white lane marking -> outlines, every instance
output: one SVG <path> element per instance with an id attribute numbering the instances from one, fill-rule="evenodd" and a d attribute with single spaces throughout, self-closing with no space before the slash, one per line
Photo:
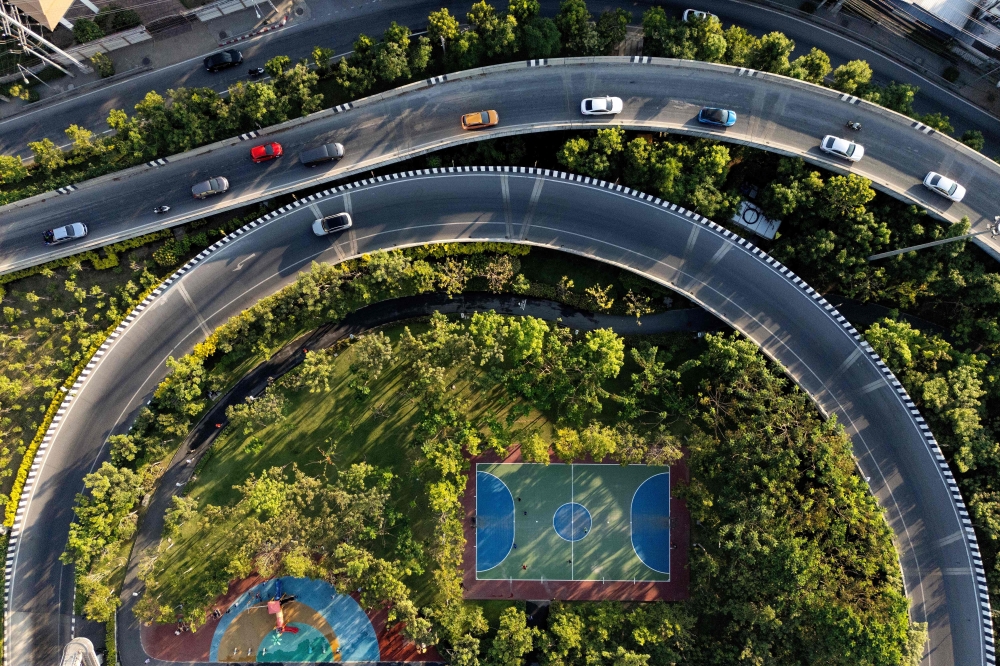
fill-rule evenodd
<path id="1" fill-rule="evenodd" d="M 503 206 L 505 218 L 506 230 L 506 237 L 510 239 L 513 235 L 513 228 L 509 189 L 508 174 L 504 174 L 500 176 L 501 186 L 501 191 L 503 202 Z"/>
<path id="2" fill-rule="evenodd" d="M 182 283 L 177 285 L 177 290 L 185 301 L 190 307 L 203 332 L 205 333 L 206 337 L 211 336 L 212 330 L 202 316 L 198 308 Z"/>
<path id="3" fill-rule="evenodd" d="M 257 253 L 252 253 L 239 262 L 233 272 L 240 271 L 245 263 L 255 257 Z"/>
<path id="4" fill-rule="evenodd" d="M 519 235 L 519 239 L 523 241 L 527 238 L 527 234 L 533 218 L 536 207 L 542 191 L 545 180 L 545 176 L 539 175 L 535 177 L 535 181 L 529 202 L 528 209 L 524 217 Z"/>

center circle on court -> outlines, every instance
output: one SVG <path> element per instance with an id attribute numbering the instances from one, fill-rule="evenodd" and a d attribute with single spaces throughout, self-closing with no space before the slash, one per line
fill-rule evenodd
<path id="1" fill-rule="evenodd" d="M 588 534 L 592 526 L 592 518 L 590 513 L 582 504 L 571 502 L 562 505 L 556 509 L 553 518 L 553 526 L 558 536 L 567 541 L 574 542 L 581 540 Z"/>

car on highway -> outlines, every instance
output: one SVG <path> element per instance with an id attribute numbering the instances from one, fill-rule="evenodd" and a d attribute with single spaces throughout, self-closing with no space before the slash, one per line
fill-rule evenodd
<path id="1" fill-rule="evenodd" d="M 825 136 L 820 145 L 822 151 L 853 162 L 859 161 L 864 156 L 864 147 L 858 144 L 832 135 Z"/>
<path id="2" fill-rule="evenodd" d="M 701 19 L 715 19 L 716 21 L 720 21 L 718 16 L 705 11 L 693 9 L 687 9 L 683 12 L 682 19 L 685 22 L 689 22 L 692 18 Z"/>
<path id="3" fill-rule="evenodd" d="M 336 232 L 346 230 L 352 226 L 352 219 L 349 213 L 343 212 L 326 216 L 315 220 L 312 226 L 313 233 L 318 236 L 324 236 Z"/>
<path id="4" fill-rule="evenodd" d="M 623 101 L 617 97 L 607 96 L 603 97 L 587 98 L 581 101 L 581 113 L 584 115 L 612 115 L 620 113 L 623 108 Z"/>
<path id="5" fill-rule="evenodd" d="M 305 150 L 299 154 L 300 163 L 308 167 L 314 167 L 320 164 L 340 159 L 344 156 L 345 152 L 344 146 L 339 143 L 328 143 L 315 148 Z"/>
<path id="6" fill-rule="evenodd" d="M 192 194 L 196 199 L 203 199 L 209 196 L 226 192 L 229 188 L 229 182 L 225 177 L 219 176 L 200 182 L 191 188 Z"/>
<path id="7" fill-rule="evenodd" d="M 484 111 L 466 114 L 461 117 L 461 123 L 464 130 L 478 130 L 494 126 L 498 124 L 498 114 L 494 109 Z"/>
<path id="8" fill-rule="evenodd" d="M 282 156 L 283 152 L 282 146 L 276 142 L 272 142 L 267 144 L 256 146 L 251 149 L 251 155 L 253 162 L 258 163 L 269 161 Z"/>
<path id="9" fill-rule="evenodd" d="M 82 238 L 87 235 L 88 229 L 86 225 L 82 223 L 73 223 L 68 225 L 43 232 L 43 239 L 46 245 L 53 245 Z"/>
<path id="10" fill-rule="evenodd" d="M 231 67 L 239 65 L 243 62 L 243 57 L 240 51 L 234 49 L 230 49 L 209 56 L 204 59 L 204 67 L 210 72 L 216 72 Z"/>
<path id="11" fill-rule="evenodd" d="M 732 126 L 736 123 L 737 115 L 734 111 L 723 109 L 706 107 L 701 109 L 697 118 L 700 123 L 726 127 Z"/>
<path id="12" fill-rule="evenodd" d="M 966 189 L 954 181 L 936 172 L 931 171 L 924 178 L 923 183 L 927 188 L 949 199 L 954 202 L 960 202 L 964 197 L 966 193 Z"/>

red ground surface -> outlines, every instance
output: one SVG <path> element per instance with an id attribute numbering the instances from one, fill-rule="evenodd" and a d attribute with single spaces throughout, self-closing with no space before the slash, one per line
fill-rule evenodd
<path id="1" fill-rule="evenodd" d="M 625 582 L 605 583 L 598 581 L 526 581 L 476 580 L 475 555 L 476 534 L 472 519 L 475 514 L 475 477 L 476 463 L 506 462 L 511 463 L 526 462 L 521 458 L 519 447 L 515 447 L 504 459 L 491 452 L 470 459 L 469 478 L 463 500 L 465 513 L 464 530 L 466 541 L 463 562 L 464 572 L 463 583 L 465 599 L 496 599 L 501 598 L 529 600 L 603 600 L 674 601 L 687 599 L 689 595 L 688 553 L 690 538 L 690 517 L 684 501 L 671 496 L 671 542 L 678 546 L 671 553 L 671 582 L 629 583 Z M 688 470 L 683 460 L 671 467 L 671 487 L 689 482 Z"/>
<path id="2" fill-rule="evenodd" d="M 181 632 L 180 636 L 174 633 L 179 627 L 175 624 L 157 624 L 141 627 L 142 643 L 148 655 L 164 661 L 197 662 L 207 662 L 210 654 L 211 641 L 220 620 L 210 617 L 207 622 L 195 632 Z M 382 661 L 407 662 L 443 662 L 442 658 L 432 645 L 422 654 L 416 645 L 405 639 L 401 633 L 402 625 L 390 629 L 386 628 L 387 610 L 366 613 L 373 625 L 378 639 Z M 265 580 L 256 575 L 245 579 L 232 581 L 226 594 L 217 599 L 214 607 L 224 612 L 240 595 Z M 351 594 L 353 598 L 358 599 L 357 594 Z"/>

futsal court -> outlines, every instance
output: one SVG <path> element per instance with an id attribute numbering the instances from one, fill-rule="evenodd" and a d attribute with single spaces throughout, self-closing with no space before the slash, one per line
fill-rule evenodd
<path id="1" fill-rule="evenodd" d="M 476 464 L 475 514 L 476 580 L 545 581 L 670 582 L 671 543 L 670 522 L 670 468 L 641 465 L 493 463 Z"/>

